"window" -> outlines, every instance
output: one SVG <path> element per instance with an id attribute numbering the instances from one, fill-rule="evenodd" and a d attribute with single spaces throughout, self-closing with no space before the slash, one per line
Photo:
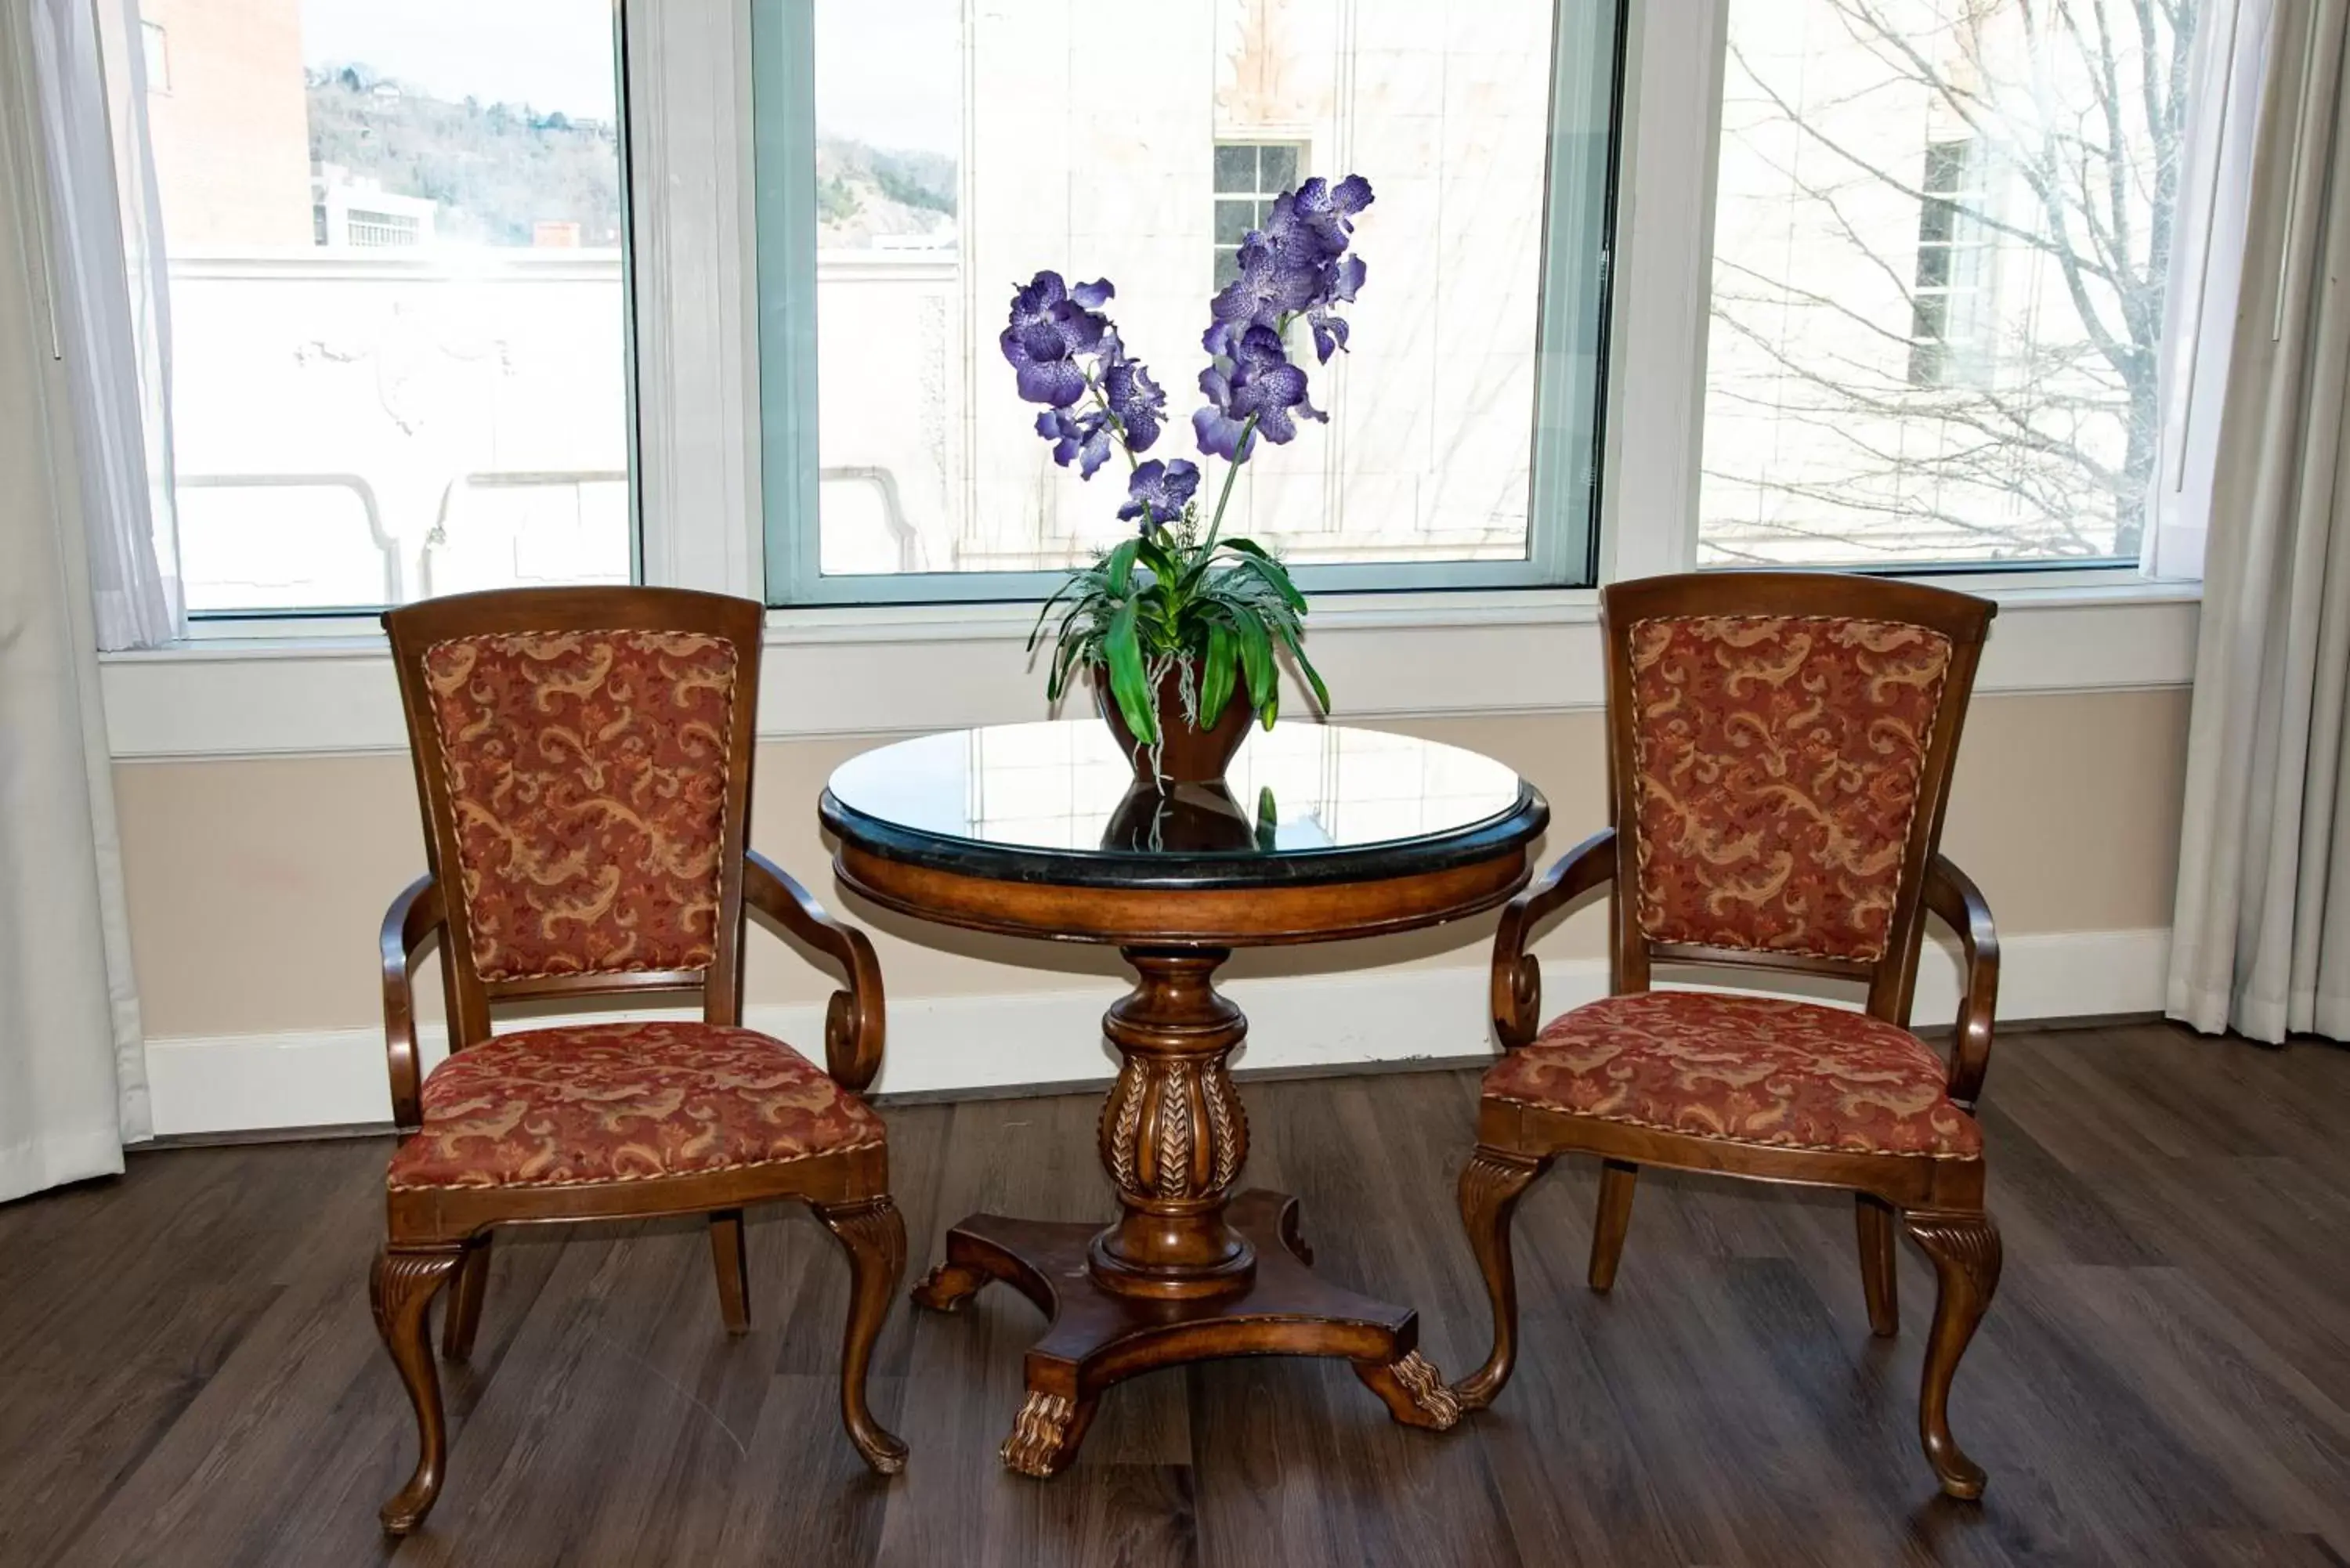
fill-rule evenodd
<path id="1" fill-rule="evenodd" d="M 172 457 L 182 568 L 192 612 L 233 615 L 364 609 L 457 589 L 524 584 L 630 581 L 635 554 L 617 33 L 613 0 L 147 0 L 148 105 L 171 278 Z"/>
<path id="2" fill-rule="evenodd" d="M 1247 234 L 1263 223 L 1279 193 L 1293 189 L 1308 171 L 1305 148 L 1297 143 L 1219 143 L 1214 151 L 1214 285 L 1220 288 L 1238 275 L 1238 252 Z"/>
<path id="3" fill-rule="evenodd" d="M 1114 281 L 1120 333 L 1169 393 L 1170 424 L 1155 453 L 1188 454 L 1208 296 L 1274 196 L 1306 174 L 1362 172 L 1378 193 L 1358 233 L 1370 279 L 1352 314 L 1351 352 L 1318 367 L 1300 337 L 1315 401 L 1330 418 L 1243 468 L 1226 522 L 1284 552 L 1311 588 L 1588 582 L 1596 501 L 1619 19 L 1617 0 L 1504 0 L 1438 11 L 1403 0 L 1279 7 L 1247 0 L 1074 9 L 971 5 L 967 0 L 757 0 L 754 20 L 764 495 L 770 598 L 781 604 L 1035 597 L 1123 534 L 1113 477 L 1087 485 L 1053 463 L 997 350 L 1011 286 L 1042 268 Z"/>
<path id="4" fill-rule="evenodd" d="M 1986 367 L 1980 334 L 1986 310 L 1984 273 L 1990 255 L 1982 211 L 1981 156 L 1973 140 L 1932 141 L 1927 146 L 1918 220 L 1908 379 L 1913 387 L 1978 383 Z"/>
<path id="5" fill-rule="evenodd" d="M 2155 379 L 2183 132 L 2194 1 L 2071 14 L 2033 0 L 1730 0 L 1700 495 L 1700 562 L 1880 567 L 2107 565 L 2137 561 L 2158 433 Z"/>

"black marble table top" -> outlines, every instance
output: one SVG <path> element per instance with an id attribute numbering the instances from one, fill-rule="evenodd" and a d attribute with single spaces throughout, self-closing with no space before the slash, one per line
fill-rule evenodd
<path id="1" fill-rule="evenodd" d="M 818 808 L 825 827 L 847 844 L 896 861 L 993 880 L 1107 888 L 1219 888 L 1362 881 L 1439 871 L 1489 859 L 1531 841 L 1545 826 L 1549 810 L 1540 793 L 1501 763 L 1464 749 L 1383 732 L 1294 721 L 1251 732 L 1222 785 L 1176 785 L 1166 794 L 1137 784 L 1132 769 L 1098 718 L 1006 725 L 939 733 L 881 747 L 852 759 L 834 773 Z"/>

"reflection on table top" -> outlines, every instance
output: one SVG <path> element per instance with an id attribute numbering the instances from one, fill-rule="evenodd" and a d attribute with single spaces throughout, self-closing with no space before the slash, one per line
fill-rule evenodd
<path id="1" fill-rule="evenodd" d="M 1354 860 L 1348 851 L 1433 849 L 1445 839 L 1495 837 L 1494 849 L 1540 830 L 1541 798 L 1504 764 L 1461 748 L 1381 732 L 1295 722 L 1253 732 L 1227 773 L 1225 786 L 1180 786 L 1167 795 L 1137 787 L 1132 771 L 1104 723 L 1084 720 L 989 727 L 932 735 L 869 751 L 842 766 L 831 778 L 827 820 L 888 853 L 926 849 L 928 840 L 1064 862 L 1071 857 L 1129 866 L 1145 876 L 1174 866 L 1256 863 L 1255 875 L 1283 876 L 1265 861 Z"/>

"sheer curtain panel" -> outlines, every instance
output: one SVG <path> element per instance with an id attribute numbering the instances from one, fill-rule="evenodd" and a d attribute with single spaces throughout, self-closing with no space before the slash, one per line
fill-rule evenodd
<path id="1" fill-rule="evenodd" d="M 2345 768 L 2345 701 L 2350 701 L 2350 474 L 2345 474 L 2345 394 L 2350 394 L 2350 121 L 2342 105 L 2348 0 L 2276 0 L 2262 83 L 2232 349 L 2216 450 L 2168 1004 L 2170 1014 L 2207 1032 L 2230 1028 L 2269 1043 L 2307 1030 L 2350 1040 L 2350 768 Z"/>
<path id="2" fill-rule="evenodd" d="M 149 151 L 140 21 L 134 0 L 32 0 L 31 41 L 41 165 L 46 175 L 55 327 L 68 375 L 98 641 L 101 650 L 158 646 L 184 635 L 187 627 L 176 567 L 168 422 L 168 296 L 158 195 Z"/>
<path id="3" fill-rule="evenodd" d="M 85 538 L 70 356 L 83 350 L 68 332 L 42 218 L 43 142 L 29 83 L 40 30 L 57 19 L 43 4 L 0 6 L 0 1199 L 122 1168 L 122 1143 L 148 1133 L 143 1047 L 131 972 L 98 676 L 91 555 Z"/>

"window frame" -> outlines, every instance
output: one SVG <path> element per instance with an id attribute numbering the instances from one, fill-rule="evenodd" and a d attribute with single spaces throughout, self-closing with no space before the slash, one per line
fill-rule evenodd
<path id="1" fill-rule="evenodd" d="M 793 0 L 753 0 L 750 21 L 752 98 L 787 104 L 791 111 L 752 115 L 763 240 L 755 245 L 761 381 L 762 466 L 770 487 L 764 497 L 765 601 L 772 609 L 1043 602 L 1066 580 L 1066 570 L 827 575 L 822 572 L 814 182 L 792 177 L 815 159 L 814 6 Z M 1293 567 L 1293 580 L 1308 595 L 1537 588 L 1587 590 L 1596 586 L 1606 492 L 1607 408 L 1618 154 L 1623 141 L 1631 0 L 1591 0 L 1614 11 L 1613 47 L 1603 93 L 1613 132 L 1599 192 L 1575 190 L 1597 213 L 1569 209 L 1554 177 L 1573 151 L 1557 129 L 1559 103 L 1591 63 L 1564 28 L 1554 26 L 1534 398 L 1531 422 L 1527 553 L 1520 559 L 1309 564 Z M 1596 291 L 1596 363 L 1587 393 L 1578 385 L 1574 358 L 1548 350 Z M 1570 240 L 1596 214 L 1603 240 L 1594 278 Z M 1277 128 L 1253 145 L 1298 145 L 1304 162 L 1311 140 Z M 1243 144 L 1239 137 L 1218 137 L 1215 146 Z"/>

